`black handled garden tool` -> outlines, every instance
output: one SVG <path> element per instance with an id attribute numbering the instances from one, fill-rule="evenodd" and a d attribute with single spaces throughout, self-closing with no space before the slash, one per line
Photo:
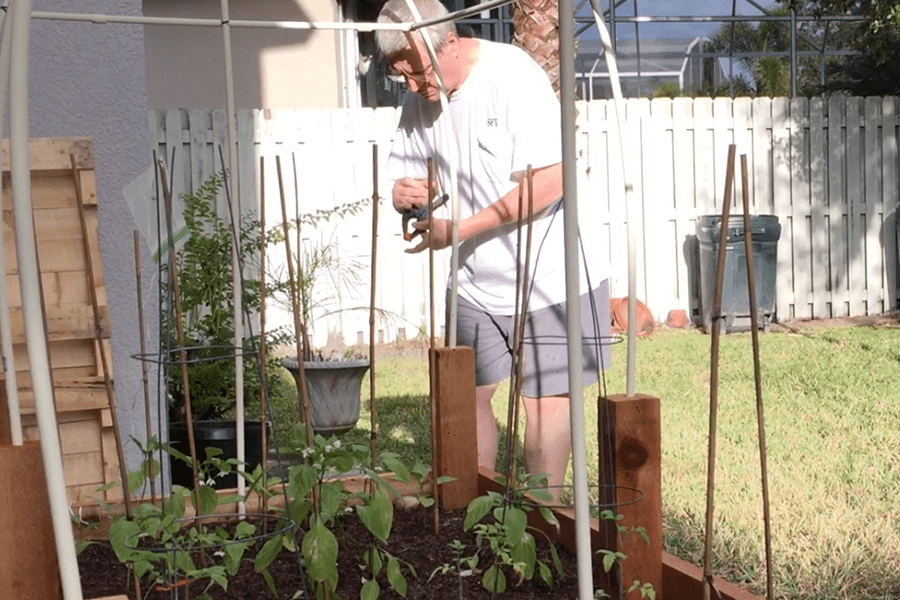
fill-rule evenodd
<path id="1" fill-rule="evenodd" d="M 429 216 L 429 209 L 427 204 L 426 206 L 411 209 L 403 213 L 402 220 L 403 237 L 405 241 L 410 241 L 417 235 L 421 234 L 421 231 L 414 228 L 411 231 L 407 229 L 409 221 L 420 221 L 427 220 Z M 445 204 L 449 199 L 449 194 L 445 193 L 437 197 L 433 203 L 433 208 L 436 209 Z"/>

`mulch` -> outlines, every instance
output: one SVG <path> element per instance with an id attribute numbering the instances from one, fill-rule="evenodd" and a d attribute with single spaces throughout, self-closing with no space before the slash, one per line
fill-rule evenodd
<path id="1" fill-rule="evenodd" d="M 387 544 L 379 544 L 401 560 L 408 582 L 407 599 L 479 599 L 495 597 L 481 585 L 481 572 L 490 565 L 489 551 L 484 547 L 479 551 L 478 573 L 461 578 L 454 570 L 441 574 L 441 566 L 456 564 L 450 543 L 457 539 L 465 544 L 465 555 L 470 556 L 476 552 L 475 534 L 463 531 L 464 511 L 441 512 L 439 535 L 434 534 L 434 510 L 421 508 L 410 510 L 395 510 L 393 528 Z M 283 550 L 269 569 L 276 584 L 277 596 L 272 594 L 261 575 L 254 572 L 252 562 L 246 560 L 237 575 L 230 578 L 227 591 L 203 581 L 190 582 L 189 597 L 186 589 L 153 589 L 145 582 L 141 590 L 146 600 L 167 600 L 197 596 L 206 592 L 213 600 L 289 600 L 305 586 L 296 554 Z M 88 599 L 120 594 L 136 599 L 128 568 L 118 561 L 107 542 L 98 542 L 88 547 L 78 558 L 84 597 Z M 360 589 L 366 572 L 362 566 L 362 556 L 372 539 L 358 518 L 345 518 L 333 530 L 340 543 L 338 595 L 345 600 L 354 600 L 360 597 Z M 578 597 L 577 566 L 575 554 L 560 546 L 558 551 L 563 567 L 563 577 L 558 577 L 554 570 L 554 586 L 550 589 L 538 577 L 517 585 L 513 573 L 507 572 L 507 590 L 496 597 L 512 600 L 528 600 Z M 537 534 L 539 558 L 551 566 L 549 548 Z M 382 576 L 382 598 L 402 598 L 390 589 Z M 409 576 L 408 564 L 414 566 L 417 577 Z"/>

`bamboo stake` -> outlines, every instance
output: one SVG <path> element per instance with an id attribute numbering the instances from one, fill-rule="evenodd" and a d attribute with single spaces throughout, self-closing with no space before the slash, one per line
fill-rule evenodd
<path id="1" fill-rule="evenodd" d="M 126 516 L 129 520 L 133 518 L 127 467 L 124 456 L 117 414 L 117 405 L 110 372 L 109 359 L 105 348 L 101 320 L 101 314 L 96 287 L 97 283 L 94 270 L 94 262 L 89 240 L 84 201 L 80 185 L 80 173 L 74 154 L 70 154 L 70 159 L 75 187 L 75 194 L 79 215 L 88 281 L 89 294 L 93 312 L 97 348 L 101 359 L 101 363 L 112 422 L 123 492 Z"/>
<path id="2" fill-rule="evenodd" d="M 759 444 L 764 525 L 764 540 L 766 556 L 766 584 L 768 600 L 774 600 L 772 562 L 770 509 L 767 470 L 767 456 L 765 434 L 764 413 L 761 384 L 761 372 L 759 347 L 758 320 L 755 286 L 755 275 L 753 259 L 749 205 L 749 183 L 747 155 L 741 155 L 744 237 L 751 320 L 751 333 L 753 349 L 753 357 Z"/>
<path id="3" fill-rule="evenodd" d="M 435 357 L 435 301 L 434 278 L 434 247 L 429 243 L 429 266 L 430 328 L 429 359 L 430 365 L 429 374 L 432 444 L 432 465 L 433 497 L 434 501 L 433 510 L 433 528 L 435 537 L 440 534 L 440 524 L 439 501 L 440 497 L 439 486 L 437 482 L 439 470 L 438 427 L 437 419 L 436 394 L 437 385 L 436 376 L 436 365 L 432 362 Z M 434 158 L 427 158 L 427 194 L 429 220 L 432 218 L 434 208 L 433 204 L 435 173 Z"/>
<path id="4" fill-rule="evenodd" d="M 532 246 L 533 222 L 534 213 L 533 168 L 529 163 L 526 170 L 527 192 L 527 212 L 525 253 L 525 261 L 523 269 L 522 294 L 522 304 L 519 316 L 516 365 L 516 387 L 515 396 L 516 400 L 513 431 L 514 439 L 518 440 L 518 433 L 522 382 L 523 356 L 523 342 L 529 296 L 528 290 L 530 285 L 530 266 Z"/>
<path id="5" fill-rule="evenodd" d="M 510 371 L 510 384 L 507 414 L 507 444 L 505 454 L 505 475 L 507 479 L 507 491 L 514 486 L 514 469 L 517 452 L 517 435 L 516 424 L 518 415 L 517 408 L 517 382 L 516 378 L 518 353 L 517 343 L 519 338 L 520 313 L 521 307 L 522 277 L 521 262 L 522 240 L 522 229 L 524 210 L 524 187 L 520 183 L 518 191 L 517 238 L 516 274 L 515 302 Z"/>
<path id="6" fill-rule="evenodd" d="M 721 323 L 721 298 L 725 264 L 725 255 L 732 189 L 734 177 L 735 147 L 732 143 L 729 147 L 717 261 L 717 270 L 712 311 L 711 344 L 709 431 L 707 497 L 705 535 L 703 600 L 710 600 L 710 590 L 714 588 L 712 569 L 712 550 L 716 455 L 718 363 L 719 355 L 719 339 Z"/>
<path id="7" fill-rule="evenodd" d="M 158 162 L 162 186 L 166 221 L 168 245 L 170 287 L 174 302 L 176 330 L 185 407 L 185 418 L 188 437 L 189 454 L 191 459 L 196 507 L 199 512 L 200 505 L 200 487 L 197 455 L 193 427 L 193 418 L 190 395 L 186 350 L 184 346 L 184 336 L 178 271 L 175 255 L 175 243 L 172 227 L 172 195 L 169 187 L 167 170 L 164 162 Z"/>
<path id="8" fill-rule="evenodd" d="M 139 231 L 133 230 L 135 265 L 135 273 L 138 315 L 138 325 L 140 345 L 140 352 L 142 357 L 146 356 L 146 340 L 144 326 L 144 319 L 142 289 L 142 275 Z M 146 360 L 142 360 L 142 389 L 144 397 L 146 439 L 148 444 L 152 437 L 151 401 L 149 391 L 149 365 Z M 151 455 L 149 463 L 149 474 L 151 494 L 151 501 L 155 503 L 156 499 L 156 484 L 155 480 L 156 474 Z"/>
<path id="9" fill-rule="evenodd" d="M 285 241 L 288 271 L 296 339 L 298 363 L 298 375 L 296 379 L 300 400 L 301 414 L 306 426 L 307 447 L 311 447 L 313 442 L 313 434 L 310 416 L 309 401 L 304 363 L 307 343 L 305 326 L 300 319 L 299 293 L 294 271 L 293 256 L 291 250 L 287 215 L 280 156 L 276 156 L 276 165 L 282 212 L 282 222 Z M 299 230 L 300 224 L 299 214 L 296 222 Z M 301 250 L 298 247 L 298 263 Z M 302 278 L 302 269 L 299 274 Z"/>
<path id="10" fill-rule="evenodd" d="M 260 163 L 260 259 L 260 340 L 259 348 L 260 372 L 260 407 L 261 441 L 262 490 L 267 490 L 268 450 L 267 427 L 267 368 L 266 309 L 267 305 L 266 288 L 266 248 L 267 242 L 266 235 L 265 182 L 264 157 L 260 156 Z M 268 498 L 267 494 L 262 494 L 262 511 L 265 515 L 268 511 Z"/>

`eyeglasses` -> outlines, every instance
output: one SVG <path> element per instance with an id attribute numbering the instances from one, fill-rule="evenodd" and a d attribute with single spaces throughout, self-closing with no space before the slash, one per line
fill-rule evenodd
<path id="1" fill-rule="evenodd" d="M 412 71 L 406 71 L 398 69 L 392 65 L 388 66 L 386 73 L 389 78 L 399 81 L 406 80 L 412 80 L 418 82 L 424 82 L 434 71 L 433 65 L 430 63 L 421 71 L 414 72 Z"/>

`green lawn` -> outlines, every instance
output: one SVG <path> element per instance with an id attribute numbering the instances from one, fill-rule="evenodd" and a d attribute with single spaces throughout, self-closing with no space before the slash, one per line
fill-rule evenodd
<path id="1" fill-rule="evenodd" d="M 807 328 L 798 334 L 772 332 L 760 336 L 772 520 L 775 591 L 777 598 L 829 600 L 896 599 L 900 593 L 900 373 L 900 329 L 892 327 Z M 702 564 L 706 499 L 710 337 L 699 332 L 661 329 L 636 344 L 636 392 L 660 397 L 662 417 L 662 475 L 664 547 L 669 552 L 697 564 Z M 762 507 L 751 337 L 746 333 L 721 336 L 720 354 L 715 546 L 715 572 L 764 595 L 765 591 Z M 398 451 L 407 461 L 430 461 L 427 360 L 424 351 L 411 351 L 402 356 L 376 359 L 378 449 Z M 589 477 L 596 479 L 596 401 L 597 385 L 585 390 Z M 614 365 L 606 374 L 606 391 L 614 395 L 625 391 L 625 343 L 613 346 Z M 365 382 L 363 418 L 344 439 L 369 443 L 369 390 Z M 494 399 L 495 413 L 504 425 L 509 389 L 502 386 Z"/>

